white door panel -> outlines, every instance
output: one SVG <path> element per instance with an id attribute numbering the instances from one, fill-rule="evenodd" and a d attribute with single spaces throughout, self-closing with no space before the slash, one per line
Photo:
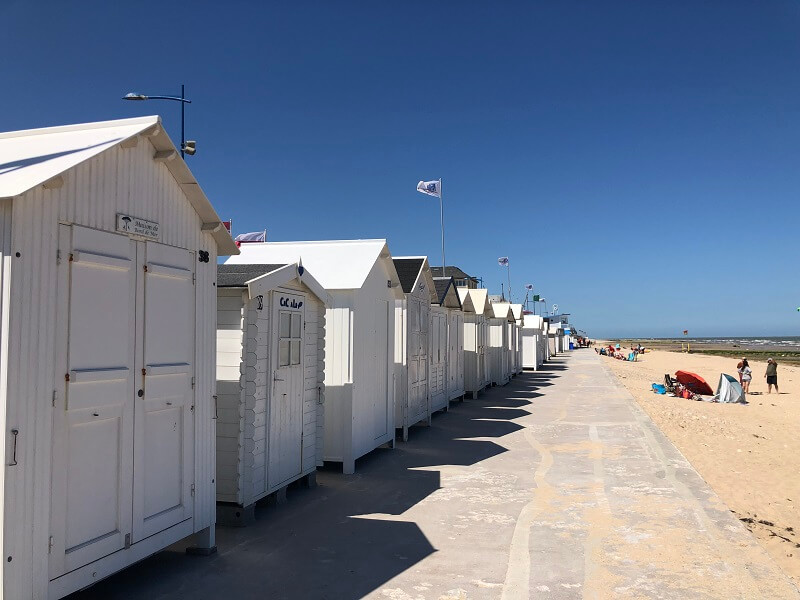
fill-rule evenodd
<path id="1" fill-rule="evenodd" d="M 302 471 L 304 355 L 303 347 L 304 335 L 303 327 L 305 308 L 305 297 L 275 291 L 273 295 L 271 320 L 274 333 L 271 354 L 273 380 L 269 383 L 272 387 L 269 403 L 267 479 L 269 489 L 273 488 L 299 475 Z"/>
<path id="2" fill-rule="evenodd" d="M 51 550 L 50 577 L 56 577 L 123 548 L 131 531 L 135 338 L 136 243 L 126 237 L 81 227 L 60 226 L 58 285 L 59 292 L 57 346 L 58 368 L 52 444 Z"/>
<path id="3" fill-rule="evenodd" d="M 195 296 L 193 276 L 194 270 L 194 254 L 189 251 L 148 241 L 140 251 L 144 284 L 140 292 L 142 300 L 139 312 L 143 325 L 143 344 L 139 359 L 141 367 L 140 385 L 141 395 L 137 389 L 134 472 L 133 541 L 138 541 L 191 517 L 193 512 L 192 486 L 193 482 L 193 403 Z"/>

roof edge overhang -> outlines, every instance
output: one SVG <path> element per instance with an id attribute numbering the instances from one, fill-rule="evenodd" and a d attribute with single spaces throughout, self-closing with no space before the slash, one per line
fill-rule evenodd
<path id="1" fill-rule="evenodd" d="M 157 152 L 170 152 L 170 159 L 164 161 L 167 168 L 201 220 L 201 230 L 211 233 L 217 245 L 217 255 L 222 256 L 238 254 L 239 250 L 204 192 L 162 126 L 160 116 L 152 115 L 141 117 L 31 129 L 0 133 L 0 139 L 9 139 L 17 137 L 63 133 L 126 126 L 139 126 L 126 135 L 114 140 L 112 144 L 99 146 L 97 151 L 90 153 L 79 163 L 73 164 L 56 173 L 50 173 L 45 181 L 37 181 L 15 191 L 11 198 L 23 195 L 32 189 L 67 172 L 78 165 L 91 159 L 105 151 L 138 136 L 147 137 Z"/>
<path id="2" fill-rule="evenodd" d="M 297 263 L 292 263 L 250 280 L 245 283 L 250 299 L 263 294 L 294 280 L 298 280 L 306 287 L 327 307 L 331 307 L 331 299 L 329 294 L 313 276 L 301 265 Z"/>

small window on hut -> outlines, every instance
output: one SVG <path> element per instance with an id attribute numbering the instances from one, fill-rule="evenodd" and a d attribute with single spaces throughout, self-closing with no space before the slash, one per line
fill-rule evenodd
<path id="1" fill-rule="evenodd" d="M 302 333 L 302 315 L 299 313 L 294 313 L 286 311 L 280 311 L 279 339 L 279 367 L 292 366 L 301 364 Z"/>

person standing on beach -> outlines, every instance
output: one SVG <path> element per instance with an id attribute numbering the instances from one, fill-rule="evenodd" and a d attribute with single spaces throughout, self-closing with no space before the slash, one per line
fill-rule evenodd
<path id="1" fill-rule="evenodd" d="M 739 370 L 740 376 L 742 382 L 742 386 L 745 393 L 749 393 L 749 387 L 752 377 L 752 371 L 746 358 L 744 358 L 742 362 L 742 366 Z"/>
<path id="2" fill-rule="evenodd" d="M 778 363 L 771 358 L 769 358 L 767 362 L 767 366 L 765 374 L 766 381 L 768 386 L 768 394 L 771 393 L 772 386 L 775 386 L 776 393 L 780 393 L 779 391 L 777 377 L 777 369 Z"/>
<path id="3" fill-rule="evenodd" d="M 747 359 L 743 357 L 737 364 L 736 368 L 738 373 L 739 380 L 740 386 L 742 383 L 742 374 L 743 362 Z"/>

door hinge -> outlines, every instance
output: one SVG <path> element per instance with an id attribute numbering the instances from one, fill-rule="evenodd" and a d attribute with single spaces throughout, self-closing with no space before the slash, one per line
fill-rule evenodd
<path id="1" fill-rule="evenodd" d="M 195 483 L 191 484 L 190 491 L 192 497 L 196 496 L 195 495 Z"/>
<path id="2" fill-rule="evenodd" d="M 194 285 L 196 282 L 196 273 L 193 273 L 192 276 L 192 281 Z"/>
<path id="3" fill-rule="evenodd" d="M 130 548 L 131 544 L 131 535 L 132 534 L 129 533 L 125 534 L 124 547 L 126 549 Z"/>
<path id="4" fill-rule="evenodd" d="M 52 536 L 49 537 L 48 550 L 48 554 L 52 553 L 52 551 L 54 544 L 54 537 Z"/>
<path id="5" fill-rule="evenodd" d="M 55 407 L 58 396 L 58 394 L 57 390 L 53 390 L 52 399 L 52 406 Z"/>
<path id="6" fill-rule="evenodd" d="M 56 256 L 56 264 L 59 265 L 61 264 L 61 250 L 59 249 L 57 249 Z"/>
<path id="7" fill-rule="evenodd" d="M 195 379 L 194 375 L 191 379 L 191 388 L 194 389 L 195 387 Z"/>

